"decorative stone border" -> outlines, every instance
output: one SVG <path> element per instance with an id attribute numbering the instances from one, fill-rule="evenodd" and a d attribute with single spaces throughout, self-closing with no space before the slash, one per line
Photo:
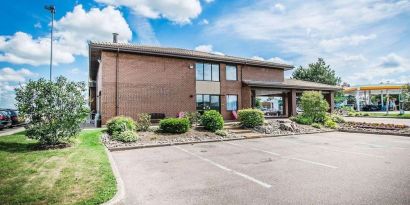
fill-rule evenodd
<path id="1" fill-rule="evenodd" d="M 386 135 L 401 136 L 410 137 L 410 132 L 409 134 L 403 133 L 386 132 L 381 132 L 366 130 L 352 130 L 346 129 L 340 128 L 342 129 L 338 129 L 338 131 L 343 132 L 354 133 L 371 134 Z"/>

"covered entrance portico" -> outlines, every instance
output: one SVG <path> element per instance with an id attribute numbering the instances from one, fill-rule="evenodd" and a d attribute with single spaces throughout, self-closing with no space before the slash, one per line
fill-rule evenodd
<path id="1" fill-rule="evenodd" d="M 332 112 L 335 106 L 334 101 L 334 92 L 341 89 L 339 86 L 334 86 L 292 79 L 288 79 L 283 82 L 270 82 L 262 81 L 264 82 L 252 81 L 244 81 L 244 90 L 249 90 L 251 93 L 250 98 L 251 98 L 249 107 L 256 108 L 256 98 L 267 99 L 267 101 L 278 101 L 277 105 L 270 106 L 270 109 L 264 109 L 266 117 L 288 117 L 292 116 L 297 115 L 298 111 L 302 111 L 299 108 L 299 99 L 303 92 L 304 91 L 319 91 L 322 93 L 329 104 L 330 107 L 329 112 Z M 272 112 L 274 114 L 266 114 Z"/>

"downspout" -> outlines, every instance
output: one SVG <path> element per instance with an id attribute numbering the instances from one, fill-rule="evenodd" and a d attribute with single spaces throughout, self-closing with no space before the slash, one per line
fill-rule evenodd
<path id="1" fill-rule="evenodd" d="M 115 101 L 115 115 L 118 116 L 118 107 L 119 109 L 118 100 L 119 100 L 118 97 L 118 77 L 119 69 L 118 65 L 119 57 L 119 48 L 117 48 L 116 61 L 116 87 L 115 96 L 116 100 Z"/>

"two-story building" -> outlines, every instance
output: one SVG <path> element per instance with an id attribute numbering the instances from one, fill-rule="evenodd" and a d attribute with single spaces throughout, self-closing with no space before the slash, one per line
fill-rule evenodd
<path id="1" fill-rule="evenodd" d="M 254 107 L 256 96 L 263 96 L 278 97 L 282 99 L 283 105 L 279 116 L 286 117 L 296 115 L 296 98 L 303 90 L 321 90 L 333 110 L 334 105 L 333 100 L 334 92 L 341 87 L 284 78 L 284 71 L 293 69 L 292 65 L 281 64 L 277 63 L 190 50 L 175 48 L 155 47 L 130 44 L 105 42 L 89 42 L 89 93 L 91 110 L 100 114 L 103 125 L 112 117 L 119 115 L 131 116 L 135 119 L 139 113 L 162 113 L 169 117 L 173 117 L 183 111 L 200 111 L 206 109 L 216 109 L 227 119 L 232 119 L 232 111 L 244 108 Z"/>

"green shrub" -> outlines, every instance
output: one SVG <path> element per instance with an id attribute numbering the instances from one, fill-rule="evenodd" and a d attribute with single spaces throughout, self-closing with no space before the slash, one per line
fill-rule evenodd
<path id="1" fill-rule="evenodd" d="M 210 111 L 205 111 L 203 115 L 201 117 L 201 122 L 205 129 L 213 132 L 217 130 L 222 129 L 224 125 L 224 121 L 222 115 L 218 112 L 214 110 L 208 110 Z"/>
<path id="2" fill-rule="evenodd" d="M 52 81 L 41 78 L 35 81 L 31 80 L 24 85 L 19 86 L 15 89 L 16 93 L 16 105 L 20 116 L 30 122 L 26 126 L 26 134 L 28 138 L 34 139 L 38 140 L 40 144 L 50 145 L 68 142 L 71 137 L 76 136 L 81 130 L 80 126 L 85 120 L 89 114 L 89 109 L 83 95 L 86 90 L 85 82 L 73 82 L 64 77 L 60 76 L 56 80 Z M 5 105 L 0 102 L 1 106 Z M 2 95 L 1 100 L 3 100 Z"/>
<path id="3" fill-rule="evenodd" d="M 313 121 L 312 117 L 307 116 L 303 114 L 299 115 L 298 115 L 290 119 L 293 121 L 294 121 L 299 124 L 310 125 L 314 122 Z"/>
<path id="4" fill-rule="evenodd" d="M 304 115 L 310 118 L 315 122 L 324 122 L 324 119 L 328 110 L 329 110 L 329 105 L 320 92 L 314 91 L 306 91 L 302 93 L 301 102 L 301 106 L 303 110 L 303 115 Z"/>
<path id="5" fill-rule="evenodd" d="M 188 131 L 190 127 L 190 123 L 188 119 L 186 118 L 168 118 L 166 119 L 162 119 L 159 124 L 159 128 L 160 128 L 162 132 L 171 133 L 184 133 Z"/>
<path id="6" fill-rule="evenodd" d="M 363 116 L 370 116 L 369 113 L 364 113 Z"/>
<path id="7" fill-rule="evenodd" d="M 240 122 L 242 126 L 246 127 L 251 128 L 261 125 L 263 125 L 264 121 L 264 116 L 263 112 L 257 109 L 244 109 L 238 111 L 238 119 Z"/>
<path id="8" fill-rule="evenodd" d="M 311 126 L 315 128 L 321 129 L 322 125 L 318 123 L 313 123 Z"/>
<path id="9" fill-rule="evenodd" d="M 329 119 L 328 119 L 324 122 L 324 126 L 328 128 L 334 129 L 338 127 L 337 123 Z"/>
<path id="10" fill-rule="evenodd" d="M 134 121 L 132 118 L 123 116 L 118 116 L 113 118 L 112 118 L 108 121 L 106 125 L 108 134 L 112 135 L 115 133 L 119 134 L 125 131 L 131 130 L 129 131 L 134 131 L 136 130 L 136 126 Z"/>
<path id="11" fill-rule="evenodd" d="M 114 132 L 112 137 L 113 137 L 114 140 L 125 142 L 135 142 L 138 138 L 138 137 L 136 132 L 131 130 L 125 130 L 127 131 L 119 132 Z"/>
<path id="12" fill-rule="evenodd" d="M 195 124 L 195 125 L 199 123 L 200 117 L 200 113 L 198 112 L 186 112 L 184 113 L 184 117 L 186 117 L 190 122 L 190 124 L 191 126 Z"/>
<path id="13" fill-rule="evenodd" d="M 348 115 L 349 117 L 353 117 L 357 114 L 354 112 L 349 112 Z"/>
<path id="14" fill-rule="evenodd" d="M 150 126 L 151 126 L 151 115 L 146 113 L 141 113 L 140 115 L 139 113 L 136 123 L 136 129 L 139 131 L 148 131 Z"/>
<path id="15" fill-rule="evenodd" d="M 223 136 L 227 136 L 227 134 L 225 130 L 216 130 L 215 133 L 216 135 Z"/>
<path id="16" fill-rule="evenodd" d="M 330 117 L 331 120 L 337 123 L 344 123 L 345 121 L 343 117 L 339 115 L 335 114 L 331 114 Z"/>

